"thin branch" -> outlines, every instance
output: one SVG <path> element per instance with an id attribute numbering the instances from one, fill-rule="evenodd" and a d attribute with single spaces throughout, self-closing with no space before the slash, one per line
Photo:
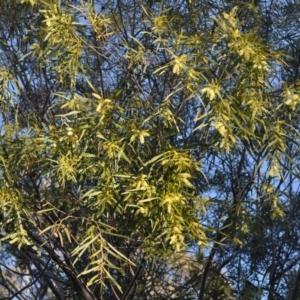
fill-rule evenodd
<path id="1" fill-rule="evenodd" d="M 52 255 L 51 254 L 47 262 L 46 263 L 45 267 L 43 269 L 35 279 L 25 286 L 20 290 L 15 293 L 11 298 L 8 299 L 11 300 L 12 300 L 20 294 L 25 290 L 29 288 L 33 285 L 39 280 L 46 270 L 47 269 L 50 262 L 52 258 L 53 252 L 54 254 L 54 246 L 52 249 Z"/>

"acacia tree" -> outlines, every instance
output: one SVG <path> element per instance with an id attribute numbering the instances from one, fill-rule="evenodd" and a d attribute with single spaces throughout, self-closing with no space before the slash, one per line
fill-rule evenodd
<path id="1" fill-rule="evenodd" d="M 265 251 L 256 261 L 254 241 L 265 239 L 258 247 L 273 248 L 274 263 L 278 262 L 273 240 L 278 233 L 277 226 L 286 226 L 286 220 L 274 222 L 292 208 L 283 206 L 285 199 L 292 199 L 293 190 L 283 199 L 282 181 L 290 187 L 298 174 L 293 169 L 298 151 L 296 134 L 299 91 L 294 78 L 282 83 L 285 64 L 284 47 L 272 47 L 274 26 L 257 26 L 264 15 L 264 1 L 259 2 L 162 1 L 55 1 L 1 1 L 0 19 L 3 29 L 1 35 L 1 147 L 0 151 L 1 187 L 1 241 L 3 257 L 11 257 L 2 268 L 2 275 L 13 271 L 21 278 L 26 274 L 32 279 L 12 291 L 4 281 L 0 281 L 8 298 L 28 299 L 28 288 L 32 289 L 32 299 L 177 299 L 203 299 L 207 297 L 245 297 L 245 292 L 258 293 L 260 277 L 252 277 L 255 268 L 242 277 L 238 270 L 249 261 L 262 265 L 271 255 Z M 182 264 L 174 252 L 184 252 L 197 247 L 204 251 L 190 270 L 182 272 Z M 277 281 L 270 274 L 270 297 L 275 296 Z M 163 289 L 159 281 L 167 282 L 170 289 Z M 293 273 L 295 268 L 288 268 L 285 277 Z M 233 272 L 223 274 L 228 265 Z M 283 237 L 280 257 L 285 249 Z M 276 233 L 268 235 L 272 227 Z M 290 294 L 297 295 L 296 287 Z M 291 262 L 287 257 L 284 264 Z"/>
<path id="2" fill-rule="evenodd" d="M 224 245 L 220 248 L 218 244 L 210 253 L 222 268 L 232 270 L 228 275 L 236 288 L 237 294 L 242 299 L 264 298 L 273 299 L 296 299 L 299 295 L 298 285 L 299 255 L 297 242 L 298 238 L 298 222 L 297 209 L 299 192 L 298 188 L 299 184 L 298 162 L 299 148 L 294 129 L 298 127 L 298 109 L 295 102 L 287 111 L 278 112 L 290 127 L 285 144 L 285 151 L 276 158 L 278 166 L 272 169 L 269 158 L 261 164 L 262 159 L 268 155 L 273 156 L 273 152 L 266 148 L 253 152 L 247 146 L 239 151 L 233 152 L 229 156 L 219 155 L 217 160 L 214 156 L 209 170 L 211 175 L 210 181 L 213 186 L 215 203 L 222 204 L 212 207 L 209 221 L 221 231 Z M 292 83 L 297 86 L 299 64 L 297 62 L 298 58 L 297 37 L 298 31 L 297 16 L 299 12 L 298 4 L 293 1 L 280 2 L 274 1 L 259 1 L 257 8 L 263 17 L 259 23 L 262 38 L 273 44 L 273 48 L 283 52 L 286 65 L 277 69 L 276 75 L 273 79 L 273 85 L 278 87 L 274 90 L 274 103 L 280 100 L 280 94 L 284 91 L 286 82 Z M 282 211 L 282 218 L 277 219 L 273 213 L 276 207 Z M 229 215 L 232 219 L 225 223 L 219 219 Z M 274 206 L 272 202 L 276 199 L 278 203 Z"/>

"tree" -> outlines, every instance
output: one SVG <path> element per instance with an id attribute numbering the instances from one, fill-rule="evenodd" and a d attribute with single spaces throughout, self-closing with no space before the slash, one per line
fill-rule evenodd
<path id="1" fill-rule="evenodd" d="M 286 67 L 295 53 L 289 50 L 294 41 L 285 42 L 286 29 L 294 30 L 292 18 L 281 23 L 263 22 L 265 16 L 272 18 L 266 7 L 272 4 L 267 1 L 167 1 L 117 0 L 104 4 L 99 1 L 14 0 L 1 2 L 1 51 L 0 88 L 2 124 L 0 156 L 1 243 L 3 256 L 11 257 L 3 268 L 3 274 L 13 271 L 30 277 L 28 284 L 17 291 L 8 289 L 9 283 L 0 280 L 4 297 L 23 299 L 30 288 L 41 299 L 190 299 L 210 297 L 260 297 L 266 291 L 270 300 L 284 291 L 294 300 L 297 295 L 297 279 L 293 284 L 290 276 L 296 272 L 299 258 L 295 235 L 287 236 L 291 219 L 297 227 L 297 215 L 292 213 L 299 203 L 294 184 L 299 177 L 297 172 L 299 88 L 296 75 Z M 183 252 L 184 259 L 188 259 L 187 250 L 200 248 L 203 253 L 196 260 L 200 268 L 182 273 L 183 266 L 174 260 L 174 252 Z M 276 13 L 291 9 L 295 3 L 276 3 Z M 283 42 L 277 47 L 272 45 L 278 31 Z M 163 290 L 158 280 L 169 283 L 170 290 Z M 275 238 L 282 243 L 275 248 Z M 272 257 L 271 267 L 265 264 Z M 261 265 L 266 273 L 259 274 Z M 289 287 L 282 287 L 284 279 Z"/>

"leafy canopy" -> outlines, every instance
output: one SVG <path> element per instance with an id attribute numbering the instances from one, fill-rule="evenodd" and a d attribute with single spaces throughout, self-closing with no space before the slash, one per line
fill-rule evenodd
<path id="1" fill-rule="evenodd" d="M 112 270 L 124 272 L 119 262 L 132 265 L 131 257 L 122 252 L 122 241 L 141 241 L 140 253 L 148 257 L 182 250 L 195 243 L 202 247 L 208 245 L 207 228 L 200 220 L 209 201 L 204 194 L 208 184 L 203 158 L 208 153 L 229 153 L 245 145 L 251 154 L 269 150 L 262 161 L 271 160 L 270 176 L 281 178 L 279 158 L 285 150 L 290 129 L 281 110 L 294 112 L 300 99 L 298 89 L 288 85 L 274 98 L 277 68 L 283 64 L 281 54 L 262 42 L 256 30 L 245 30 L 239 16 L 239 7 L 211 16 L 201 23 L 200 12 L 192 10 L 193 1 L 189 1 L 189 19 L 173 13 L 172 8 L 161 10 L 142 1 L 135 2 L 136 24 L 132 31 L 128 30 L 130 23 L 124 16 L 95 6 L 91 0 L 70 5 L 62 1 L 22 0 L 18 7 L 35 14 L 22 40 L 23 45 L 17 53 L 19 64 L 31 64 L 32 68 L 24 71 L 27 82 L 17 76 L 9 65 L 2 65 L 0 70 L 1 90 L 1 105 L 5 108 L 2 123 L 0 155 L 2 226 L 6 233 L 1 241 L 17 248 L 30 247 L 41 253 L 53 248 L 56 255 L 65 254 L 80 276 L 86 279 L 88 286 L 99 282 L 103 289 L 108 278 L 121 290 Z M 29 109 L 24 101 L 30 94 L 30 86 L 42 85 L 40 97 L 48 97 L 47 101 Z M 274 195 L 273 218 L 283 215 Z M 46 86 L 51 86 L 46 96 L 42 94 Z M 45 79 L 39 81 L 38 72 L 42 72 Z M 236 237 L 235 244 L 243 243 Z"/>

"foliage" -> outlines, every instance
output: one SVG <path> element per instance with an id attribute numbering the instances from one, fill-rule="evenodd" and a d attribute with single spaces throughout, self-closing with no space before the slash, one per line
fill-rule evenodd
<path id="1" fill-rule="evenodd" d="M 216 1 L 215 5 L 208 1 L 112 1 L 106 4 L 95 1 L 14 0 L 8 3 L 1 1 L 0 21 L 5 29 L 0 35 L 2 60 L 0 68 L 1 132 L 0 164 L 1 242 L 3 254 L 14 258 L 1 272 L 9 274 L 7 267 L 22 264 L 24 273 L 33 274 L 28 286 L 45 291 L 41 299 L 75 299 L 205 299 L 209 297 L 224 299 L 263 297 L 264 293 L 271 297 L 285 293 L 297 297 L 297 288 L 283 288 L 282 278 L 294 286 L 289 276 L 297 271 L 294 266 L 299 263 L 299 256 L 282 260 L 289 247 L 298 254 L 295 235 L 288 236 L 289 221 L 297 223 L 293 208 L 298 206 L 298 193 L 294 189 L 298 177 L 298 115 L 300 95 L 297 71 L 294 76 L 288 67 L 294 54 L 287 44 L 276 40 L 276 31 L 285 32 L 280 24 L 263 24 L 264 1 Z M 192 248 L 202 252 L 193 264 L 186 252 Z M 184 270 L 177 253 L 181 253 L 186 266 L 194 264 L 196 269 Z M 289 4 L 276 3 L 276 12 L 290 10 Z M 23 287 L 9 293 L 11 297 L 22 296 Z M 163 290 L 159 281 L 168 283 L 170 290 Z M 275 248 L 274 238 L 282 247 Z M 259 268 L 266 271 L 259 277 Z M 265 264 L 271 259 L 271 267 Z"/>

